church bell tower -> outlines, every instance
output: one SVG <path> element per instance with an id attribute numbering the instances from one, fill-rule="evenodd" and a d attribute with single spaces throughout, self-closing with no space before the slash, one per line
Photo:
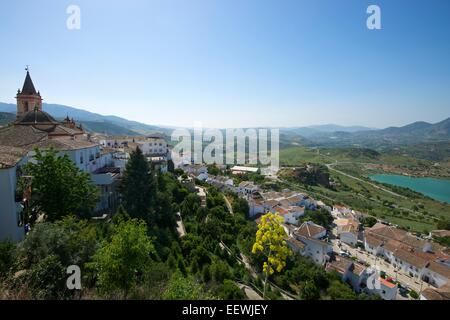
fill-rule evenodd
<path id="1" fill-rule="evenodd" d="M 42 100 L 40 92 L 36 92 L 36 90 L 30 76 L 28 67 L 26 68 L 27 74 L 23 86 L 22 90 L 18 90 L 16 98 L 17 102 L 17 119 L 21 118 L 25 114 L 30 111 L 39 110 L 37 111 L 42 111 Z"/>

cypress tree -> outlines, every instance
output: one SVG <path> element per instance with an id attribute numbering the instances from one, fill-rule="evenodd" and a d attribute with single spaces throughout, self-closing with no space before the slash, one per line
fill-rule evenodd
<path id="1" fill-rule="evenodd" d="M 135 151 L 131 153 L 130 159 L 127 164 L 123 179 L 121 191 L 123 198 L 123 204 L 130 217 L 143 219 L 146 221 L 150 221 L 150 214 L 153 210 L 155 202 L 155 198 L 157 189 L 155 178 L 145 157 L 138 146 Z"/>

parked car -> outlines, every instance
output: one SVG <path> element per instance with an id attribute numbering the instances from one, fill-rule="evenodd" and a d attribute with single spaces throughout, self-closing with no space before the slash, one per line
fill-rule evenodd
<path id="1" fill-rule="evenodd" d="M 339 256 L 340 255 L 344 257 L 350 257 L 349 253 L 346 251 L 342 250 L 339 252 Z"/>

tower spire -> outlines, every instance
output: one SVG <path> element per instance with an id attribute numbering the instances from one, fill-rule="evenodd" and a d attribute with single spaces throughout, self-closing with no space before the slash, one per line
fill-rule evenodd
<path id="1" fill-rule="evenodd" d="M 16 97 L 17 101 L 17 118 L 19 118 L 23 115 L 30 111 L 36 110 L 41 111 L 42 109 L 42 99 L 40 95 L 36 90 L 30 75 L 29 70 L 29 65 L 26 65 L 26 75 L 22 90 L 18 92 Z"/>

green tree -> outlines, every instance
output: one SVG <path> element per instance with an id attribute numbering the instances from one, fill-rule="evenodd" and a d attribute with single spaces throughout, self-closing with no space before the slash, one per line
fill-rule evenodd
<path id="1" fill-rule="evenodd" d="M 100 290 L 105 293 L 113 293 L 122 290 L 126 298 L 129 291 L 145 273 L 146 269 L 152 262 L 150 254 L 154 253 L 154 247 L 152 241 L 147 235 L 147 227 L 145 222 L 133 218 L 132 220 L 124 221 L 113 227 L 113 234 L 111 239 L 104 241 L 99 249 L 93 257 L 93 261 L 90 265 L 97 272 L 97 283 Z"/>
<path id="2" fill-rule="evenodd" d="M 14 256 L 15 246 L 13 243 L 9 242 L 0 242 L 0 280 L 3 278 L 12 266 L 14 261 Z"/>
<path id="3" fill-rule="evenodd" d="M 377 223 L 377 219 L 371 216 L 367 216 L 362 218 L 362 223 L 366 228 L 370 228 Z"/>
<path id="4" fill-rule="evenodd" d="M 28 273 L 28 283 L 33 299 L 61 299 L 68 298 L 72 293 L 66 288 L 66 279 L 67 277 L 65 268 L 59 259 L 59 257 L 55 255 L 49 255 L 38 262 Z"/>
<path id="5" fill-rule="evenodd" d="M 182 274 L 178 269 L 171 277 L 163 294 L 162 298 L 166 300 L 204 300 L 210 298 L 204 291 L 201 285 L 191 276 L 186 276 Z"/>
<path id="6" fill-rule="evenodd" d="M 287 240 L 287 235 L 282 225 L 283 219 L 276 214 L 268 213 L 266 215 L 262 216 L 260 224 L 258 226 L 258 230 L 256 234 L 256 240 L 253 246 L 252 251 L 253 255 L 260 251 L 266 258 L 263 264 L 263 271 L 265 275 L 263 298 L 265 298 L 265 294 L 266 290 L 268 277 L 275 272 L 281 272 L 286 265 L 286 260 L 290 253 L 286 240 Z"/>
<path id="7" fill-rule="evenodd" d="M 38 212 L 42 212 L 46 214 L 47 220 L 54 221 L 61 218 L 66 215 L 73 214 L 84 217 L 88 216 L 94 208 L 98 199 L 98 189 L 92 183 L 89 174 L 82 172 L 67 155 L 59 156 L 53 150 L 42 152 L 36 149 L 36 163 L 30 162 L 23 167 L 24 176 L 31 176 L 31 181 L 27 178 L 21 178 L 19 184 L 24 190 L 31 186 L 31 192 L 30 207 Z"/>
<path id="8" fill-rule="evenodd" d="M 245 215 L 246 216 L 248 215 L 249 211 L 249 207 L 248 203 L 245 199 L 241 198 L 238 198 L 234 199 L 232 204 L 233 210 L 236 213 L 240 213 Z"/>
<path id="9" fill-rule="evenodd" d="M 220 299 L 229 300 L 241 300 L 245 299 L 245 295 L 241 289 L 232 281 L 228 279 L 225 279 L 223 283 L 218 290 L 218 295 Z"/>
<path id="10" fill-rule="evenodd" d="M 301 298 L 305 300 L 318 300 L 320 297 L 320 293 L 317 287 L 313 281 L 306 281 L 302 287 L 301 294 Z"/>
<path id="11" fill-rule="evenodd" d="M 329 285 L 327 289 L 327 293 L 332 300 L 356 300 L 357 296 L 351 288 L 340 280 L 332 280 Z"/>
<path id="12" fill-rule="evenodd" d="M 450 230 L 450 220 L 439 220 L 437 224 L 437 228 L 440 230 Z"/>
<path id="13" fill-rule="evenodd" d="M 149 165 L 145 157 L 139 147 L 134 151 L 132 152 L 124 173 L 121 190 L 124 206 L 129 215 L 134 218 L 144 219 L 147 223 L 149 220 L 149 215 L 155 203 L 156 191 L 157 188 L 154 174 L 150 169 Z"/>
<path id="14" fill-rule="evenodd" d="M 325 228 L 329 228 L 330 224 L 333 222 L 333 218 L 331 214 L 326 209 L 322 209 L 315 211 L 310 210 L 306 209 L 305 212 L 304 216 L 302 216 L 301 220 L 304 221 L 311 221 Z"/>

